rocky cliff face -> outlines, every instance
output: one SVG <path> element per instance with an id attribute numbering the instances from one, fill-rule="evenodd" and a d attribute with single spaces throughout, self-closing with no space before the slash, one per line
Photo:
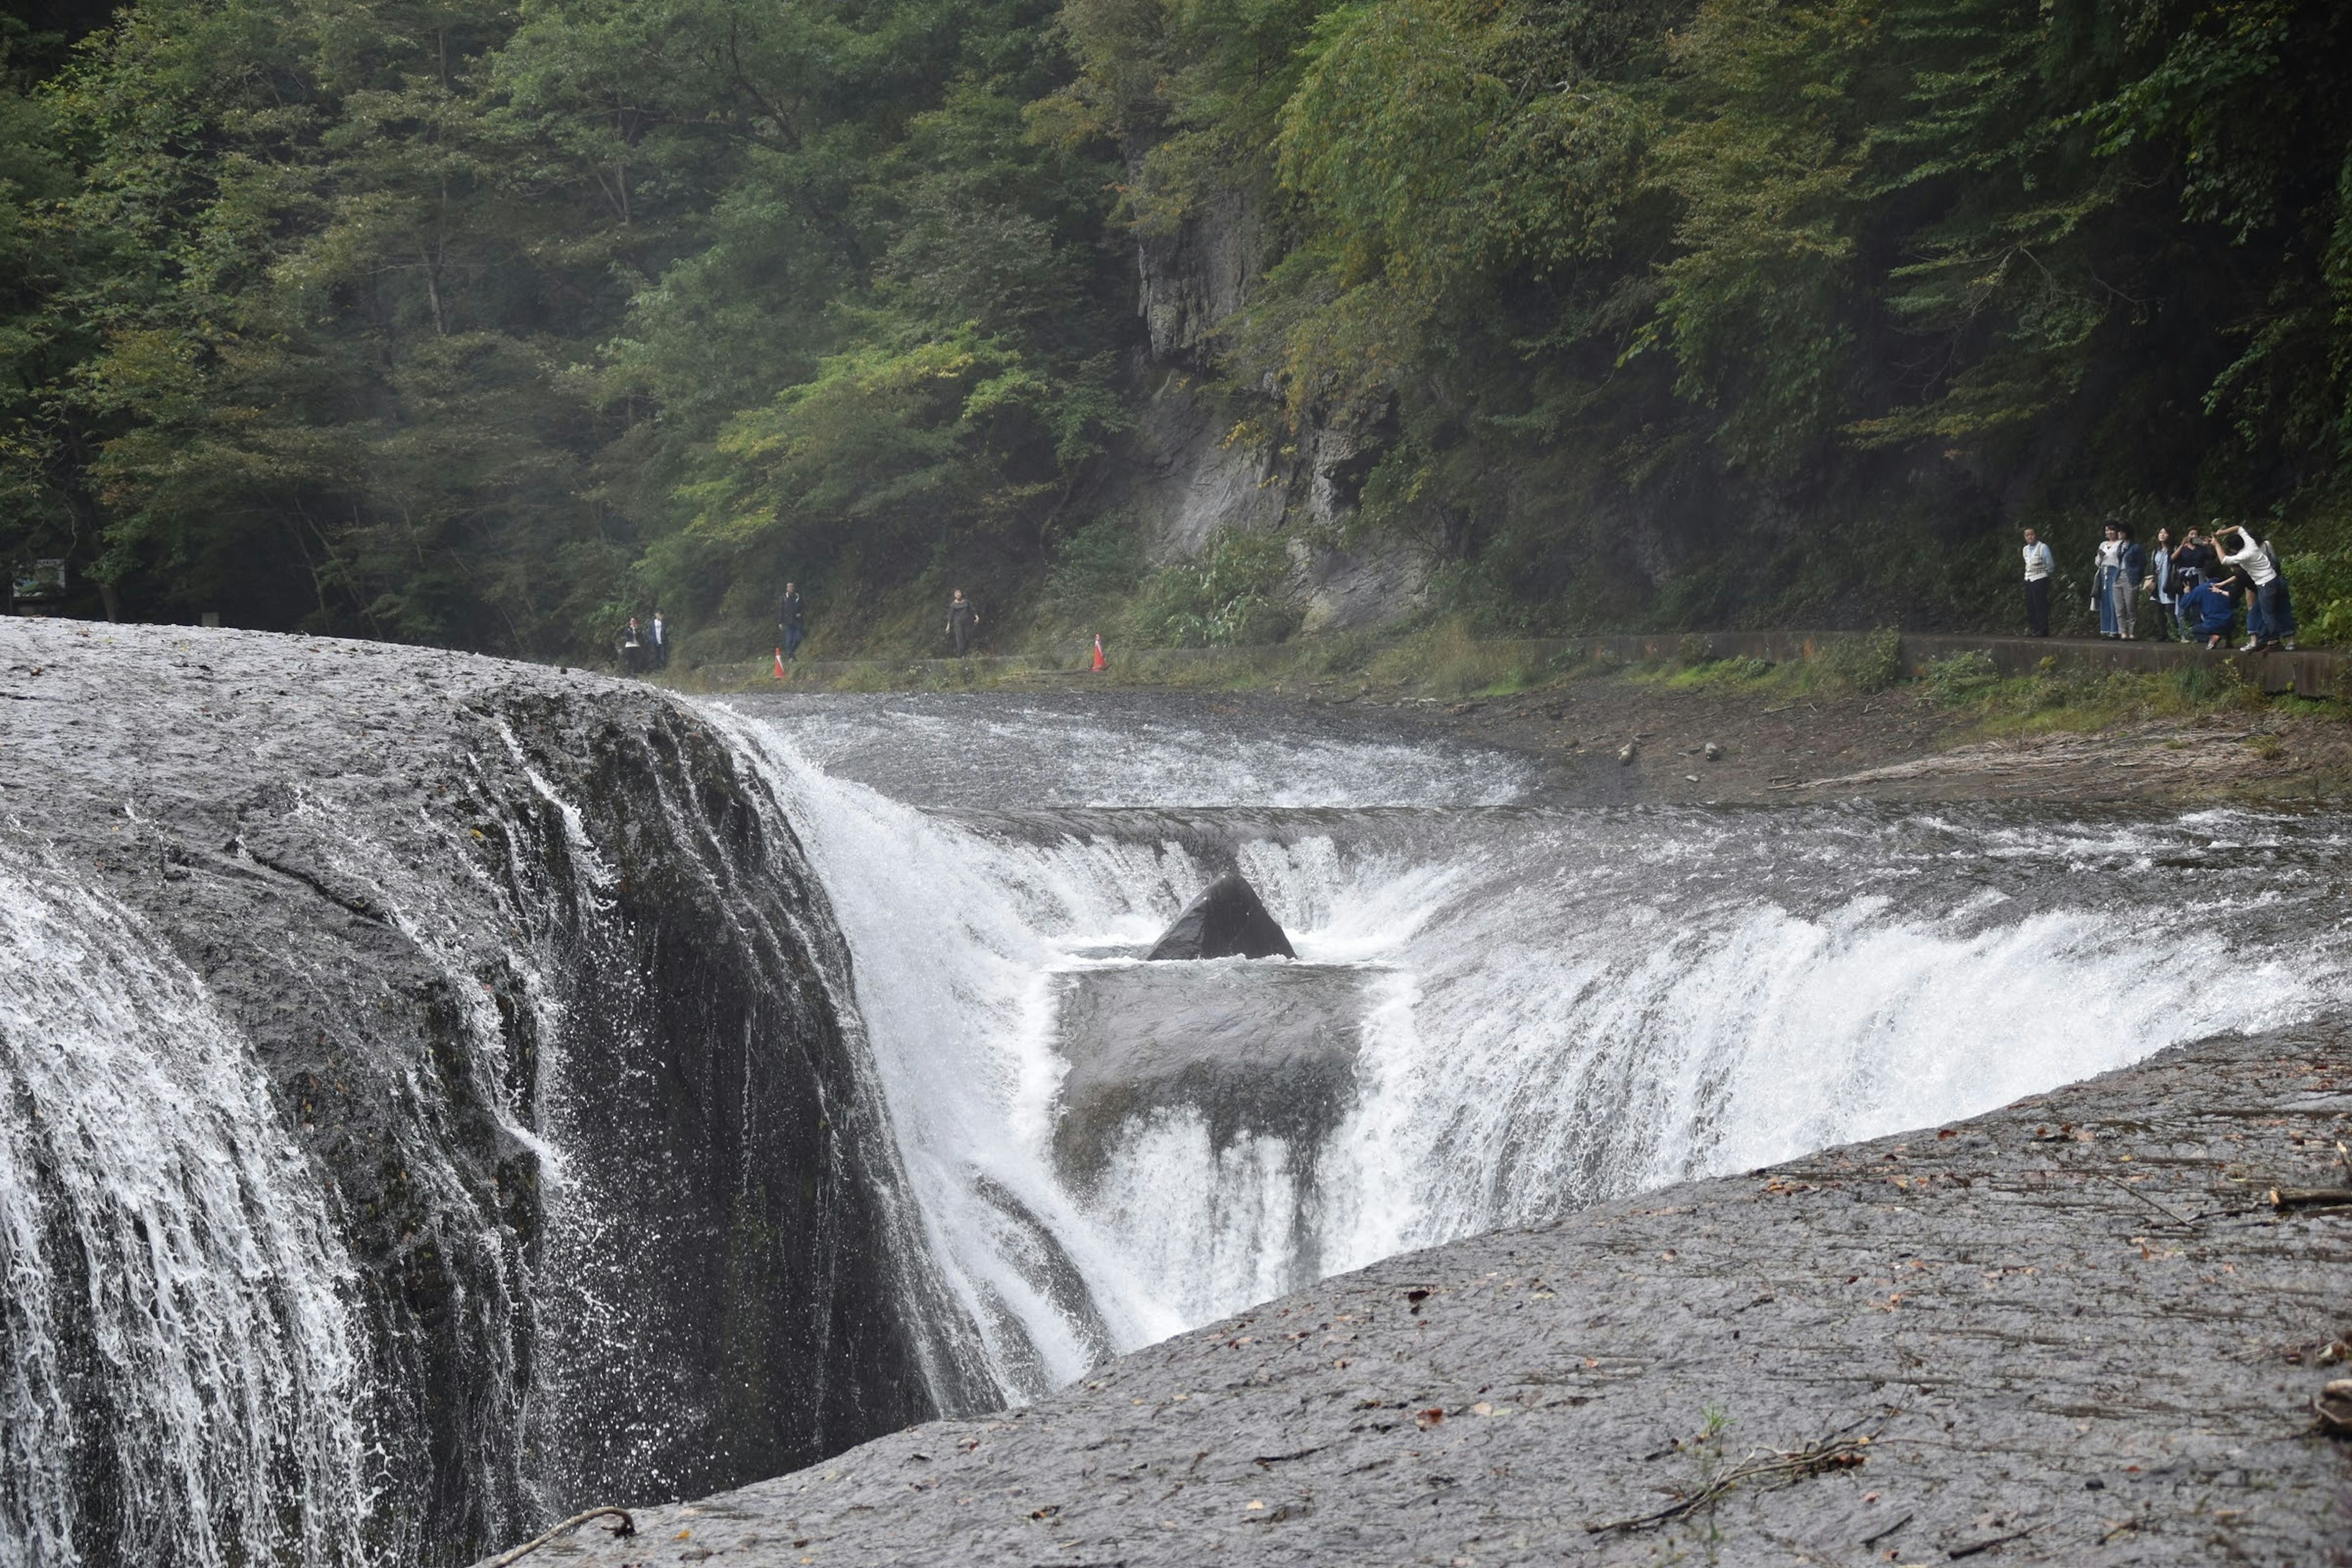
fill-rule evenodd
<path id="1" fill-rule="evenodd" d="M 1390 619 L 1418 604 L 1426 576 L 1424 564 L 1395 547 L 1346 546 L 1340 540 L 1374 449 L 1364 432 L 1344 418 L 1318 417 L 1292 441 L 1273 441 L 1264 433 L 1276 426 L 1271 388 L 1235 387 L 1221 378 L 1222 331 L 1230 324 L 1276 254 L 1276 237 L 1247 191 L 1223 190 L 1171 234 L 1140 237 L 1137 244 L 1138 306 L 1149 339 L 1137 427 L 1105 502 L 1140 517 L 1155 560 L 1194 554 L 1220 531 L 1265 531 L 1288 528 L 1308 632 L 1340 630 Z"/>
<path id="2" fill-rule="evenodd" d="M 782 812 L 692 714 L 641 688 L 460 656 L 232 632 L 0 622 L 0 835 L 16 920 L 0 992 L 0 1057 L 16 1124 L 0 1174 L 0 1254 L 16 1289 L 0 1321 L 12 1447 L 0 1549 L 18 1531 L 34 1561 L 214 1563 L 288 1552 L 310 1561 L 464 1562 L 551 1514 L 613 1495 L 690 1494 L 789 1468 L 932 1413 L 958 1395 L 954 1369 L 918 1326 L 927 1283 L 848 1001 L 847 958 Z M 139 1131 L 161 1184 L 144 1194 L 88 1155 L 125 1117 L 75 1066 L 115 1051 L 158 1107 L 218 1099 L 220 1115 Z M 262 1269 L 244 1304 L 192 1302 L 137 1239 L 163 1231 L 187 1253 L 187 1278 Z M 210 1211 L 189 1197 L 215 1169 L 241 1173 Z M 269 1259 L 215 1258 L 240 1225 Z M 154 1400 L 157 1380 L 190 1390 L 187 1410 Z M 284 1465 L 258 1491 L 240 1471 Z M 131 1259 L 113 1294 L 92 1282 Z"/>

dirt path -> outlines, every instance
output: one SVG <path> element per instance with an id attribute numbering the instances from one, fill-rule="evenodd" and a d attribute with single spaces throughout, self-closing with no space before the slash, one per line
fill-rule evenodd
<path id="1" fill-rule="evenodd" d="M 1979 711 L 1944 710 L 1908 687 L 1872 696 L 1820 694 L 1758 700 L 1740 693 L 1682 689 L 1617 675 L 1502 698 L 1450 703 L 1290 698 L 1318 716 L 1357 713 L 1541 758 L 1550 791 L 1571 801 L 1762 803 L 1853 798 L 1895 801 L 2038 799 L 2075 801 L 2340 803 L 2352 793 L 2352 715 L 2228 709 L 2175 721 L 2129 722 L 2102 730 L 1985 739 Z"/>

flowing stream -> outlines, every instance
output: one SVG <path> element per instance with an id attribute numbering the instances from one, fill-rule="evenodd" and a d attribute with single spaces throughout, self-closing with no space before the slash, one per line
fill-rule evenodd
<path id="1" fill-rule="evenodd" d="M 908 698 L 846 705 L 743 700 L 713 712 L 766 766 L 804 838 L 845 934 L 896 1131 L 938 1255 L 985 1342 L 989 1372 L 1008 1399 L 1029 1397 L 1118 1352 L 1379 1258 L 1691 1177 L 1749 1169 L 1825 1145 L 1961 1118 L 2215 1032 L 2276 1027 L 2341 1002 L 2352 964 L 2341 892 L 2348 848 L 2340 819 L 2234 811 L 2080 813 L 2036 807 L 1560 808 L 1508 757 L 1310 737 L 1115 709 L 1013 708 Z M 1244 870 L 1292 935 L 1298 959 L 1146 965 L 1137 957 L 1187 899 L 1227 865 Z M 1158 1073 L 1151 1093 L 1106 1091 L 1102 1058 Z"/>

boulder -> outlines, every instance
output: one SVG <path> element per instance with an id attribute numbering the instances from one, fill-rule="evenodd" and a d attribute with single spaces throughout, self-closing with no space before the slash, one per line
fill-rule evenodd
<path id="1" fill-rule="evenodd" d="M 1189 904 L 1145 956 L 1150 960 L 1192 960 L 1239 956 L 1249 958 L 1297 956 L 1281 926 L 1267 910 L 1254 889 L 1236 872 L 1227 872 Z"/>

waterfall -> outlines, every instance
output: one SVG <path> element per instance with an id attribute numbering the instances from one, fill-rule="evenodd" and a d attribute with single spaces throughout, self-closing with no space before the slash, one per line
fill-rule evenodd
<path id="1" fill-rule="evenodd" d="M 262 764 L 134 700 L 94 709 L 109 736 L 53 732 L 83 763 L 118 740 L 136 763 L 82 771 L 118 784 L 11 797 L 0 831 L 0 1561 L 7 1568 L 387 1568 L 468 1563 L 591 1502 L 701 1494 L 793 1468 L 940 1411 L 989 1401 L 986 1360 L 925 1254 L 848 996 L 848 958 L 779 805 L 708 728 L 657 694 L 540 691 L 488 664 L 496 684 L 469 704 L 319 702 Z M 332 682 L 341 668 L 278 638 L 257 651 Z"/>
<path id="2" fill-rule="evenodd" d="M 215 1014 L 199 984 L 141 920 L 24 845 L 0 837 L 0 1065 L 7 1094 L 0 1126 L 0 1549 L 27 1568 L 108 1562 L 192 1564 L 360 1563 L 380 1476 L 357 1417 L 368 1384 L 344 1295 L 352 1269 L 306 1163 L 287 1141 L 245 1042 Z"/>
<path id="3" fill-rule="evenodd" d="M 2341 1002 L 2352 963 L 2339 888 L 2347 849 L 2335 820 L 2238 812 L 2071 814 L 2032 808 L 1569 809 L 1495 802 L 1516 786 L 1508 764 L 1395 770 L 1392 752 L 1223 735 L 1209 766 L 1188 772 L 1164 756 L 1169 737 L 1061 719 L 991 716 L 943 735 L 913 704 L 859 720 L 749 704 L 713 716 L 764 763 L 828 889 L 856 963 L 857 997 L 932 1245 L 979 1323 L 1005 1395 L 1029 1397 L 1120 1352 L 1379 1258 L 1689 1178 L 1749 1169 L 1834 1143 L 1952 1121 L 2220 1032 L 2282 1027 Z M 1223 960 L 1139 984 L 1120 979 L 1182 902 L 1229 863 L 1246 873 L 1290 933 L 1300 958 L 1255 965 L 1314 974 L 1349 1038 L 1348 1103 L 1318 1128 L 1235 1125 L 1213 1106 L 1156 1101 L 1070 1149 L 1071 1096 L 1107 1012 L 1182 1009 L 1191 984 L 1213 1031 L 1266 1000 L 1237 989 L 1248 961 Z M 1269 810 L 1255 796 L 1276 779 L 1290 805 Z"/>
<path id="4" fill-rule="evenodd" d="M 102 754 L 126 789 L 12 795 L 0 858 L 0 1563 L 28 1568 L 464 1563 L 586 1502 L 703 1494 L 791 1469 L 926 1416 L 1034 1398 L 1108 1356 L 1395 1252 L 1824 1145 L 1958 1117 L 2218 1031 L 2281 1027 L 2341 1004 L 2351 972 L 2346 842 L 2333 816 L 2001 808 L 1566 809 L 1515 759 L 1155 700 L 699 704 L 479 668 L 482 685 L 372 710 L 364 661 L 258 638 L 241 657 L 330 687 L 257 763 L 199 727 L 149 722 L 189 693 L 83 709 L 51 736 L 63 763 Z M 1298 958 L 1153 964 L 1139 956 L 1189 897 L 1234 868 L 1265 895 Z M 76 650 L 88 678 L 133 690 L 130 647 Z"/>

